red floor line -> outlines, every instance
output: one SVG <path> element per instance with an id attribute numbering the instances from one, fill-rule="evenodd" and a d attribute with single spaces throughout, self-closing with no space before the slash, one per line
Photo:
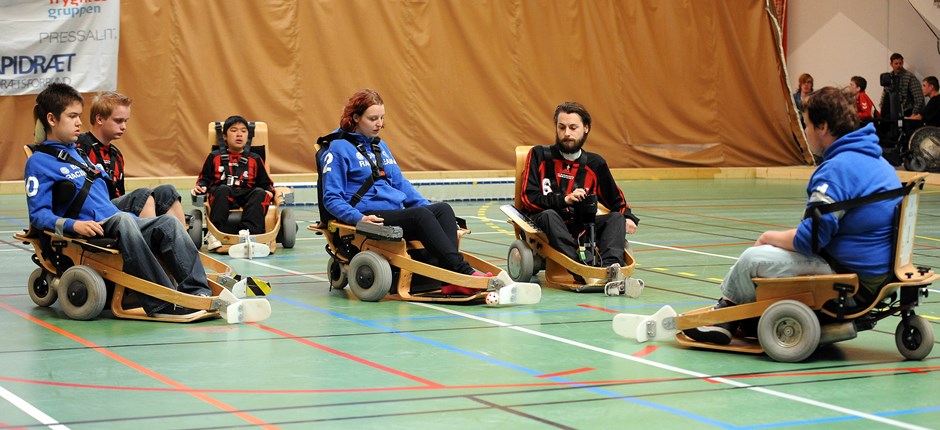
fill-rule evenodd
<path id="1" fill-rule="evenodd" d="M 597 369 L 586 366 L 585 368 L 574 369 L 566 371 L 540 375 L 536 378 L 549 378 L 563 376 L 580 373 L 593 371 Z"/>
<path id="2" fill-rule="evenodd" d="M 149 369 L 135 362 L 68 331 L 26 314 L 4 303 L 0 302 L 1 307 L 23 318 L 55 333 L 87 347 L 109 358 L 158 381 L 185 392 L 190 395 L 223 411 L 228 412 L 249 423 L 267 429 L 275 429 L 279 428 L 248 413 L 242 412 L 238 409 L 221 401 L 208 396 L 201 392 L 197 392 L 174 380 Z"/>
<path id="3" fill-rule="evenodd" d="M 254 323 L 250 323 L 253 325 L 282 337 L 293 340 L 318 349 L 376 369 L 408 379 L 430 387 L 444 387 L 441 384 L 377 363 L 317 343 L 265 325 Z"/>
<path id="4" fill-rule="evenodd" d="M 8 377 L 0 377 L 0 381 L 15 383 L 83 389 L 144 392 L 195 392 L 221 394 L 260 395 L 332 394 L 343 393 L 361 393 L 411 391 L 429 391 L 499 389 L 511 389 L 567 386 L 576 385 L 614 385 L 662 382 L 676 380 L 681 378 L 653 378 L 645 379 L 577 381 L 501 384 L 459 385 L 380 387 L 346 388 L 328 389 L 212 389 L 208 388 L 186 389 L 151 387 L 138 387 L 69 383 L 50 381 L 42 381 Z"/>
<path id="5" fill-rule="evenodd" d="M 611 309 L 600 307 L 584 304 L 578 304 L 577 306 L 589 309 L 598 310 L 604 312 L 616 314 L 620 313 L 619 311 Z"/>
<path id="6" fill-rule="evenodd" d="M 647 346 L 641 350 L 631 355 L 635 357 L 643 357 L 650 354 L 660 348 L 659 347 L 659 346 L 654 345 L 650 345 L 648 346 Z"/>

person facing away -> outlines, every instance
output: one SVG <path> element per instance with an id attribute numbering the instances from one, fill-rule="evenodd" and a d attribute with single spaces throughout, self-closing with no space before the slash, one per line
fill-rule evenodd
<path id="1" fill-rule="evenodd" d="M 460 274 L 482 276 L 493 276 L 478 272 L 465 261 L 458 248 L 456 216 L 451 206 L 444 202 L 431 203 L 422 196 L 403 175 L 397 162 L 386 142 L 378 136 L 384 127 L 385 111 L 384 101 L 377 91 L 366 88 L 356 92 L 348 99 L 340 119 L 340 126 L 332 133 L 342 133 L 341 137 L 331 142 L 326 150 L 322 149 L 318 161 L 323 179 L 322 202 L 327 212 L 343 223 L 353 225 L 362 222 L 401 227 L 404 239 L 420 241 L 431 256 L 431 264 Z M 479 290 L 453 285 L 444 285 L 441 292 L 446 295 L 473 295 Z M 377 170 L 382 173 L 366 190 L 360 191 Z M 358 202 L 350 203 L 355 195 L 362 195 Z"/>
<path id="2" fill-rule="evenodd" d="M 854 95 L 855 106 L 857 113 L 857 115 L 860 120 L 870 120 L 879 117 L 879 113 L 875 107 L 874 103 L 866 93 L 867 84 L 867 80 L 860 76 L 854 76 L 850 79 L 849 88 Z"/>
<path id="3" fill-rule="evenodd" d="M 909 119 L 922 120 L 924 126 L 940 126 L 940 97 L 937 97 L 940 92 L 940 86 L 937 77 L 933 76 L 929 76 L 922 81 L 922 85 L 923 93 L 930 98 L 920 113 L 912 115 Z"/>
<path id="4" fill-rule="evenodd" d="M 580 103 L 568 101 L 557 106 L 554 113 L 556 139 L 554 146 L 536 146 L 530 149 L 521 181 L 524 185 L 521 210 L 529 215 L 533 222 L 546 233 L 550 245 L 573 260 L 584 263 L 579 252 L 581 241 L 590 225 L 576 222 L 576 208 L 590 196 L 596 196 L 598 202 L 610 210 L 609 214 L 597 215 L 594 221 L 596 236 L 596 246 L 602 266 L 625 265 L 624 252 L 627 242 L 624 234 L 636 233 L 639 218 L 633 214 L 603 157 L 582 149 L 592 128 L 591 114 Z M 584 282 L 579 276 L 575 276 L 575 281 Z"/>
<path id="5" fill-rule="evenodd" d="M 125 190 L 125 158 L 114 142 L 123 136 L 130 120 L 132 100 L 124 95 L 116 92 L 103 92 L 96 95 L 91 102 L 89 118 L 91 125 L 91 130 L 80 135 L 77 142 L 78 147 L 87 155 L 92 163 L 105 170 L 111 183 L 109 187 L 112 202 L 121 210 L 146 218 L 169 213 L 185 225 L 185 217 L 181 202 L 181 197 L 173 185 L 165 184 L 152 188 L 139 188 L 129 193 Z"/>
<path id="6" fill-rule="evenodd" d="M 756 301 L 756 286 L 751 278 L 758 277 L 768 278 L 841 273 L 857 273 L 861 290 L 856 297 L 873 301 L 878 289 L 889 279 L 893 246 L 894 209 L 902 197 L 897 197 L 822 215 L 817 225 L 818 233 L 814 243 L 812 218 L 805 216 L 796 228 L 783 231 L 767 231 L 761 234 L 753 246 L 744 251 L 721 283 L 722 296 L 715 305 L 716 309 Z M 804 102 L 804 116 L 808 143 L 812 152 L 823 159 L 812 175 L 806 188 L 806 214 L 819 205 L 844 201 L 899 188 L 901 184 L 894 169 L 881 155 L 882 151 L 873 124 L 858 128 L 859 122 L 851 93 L 832 87 L 826 87 L 809 95 Z M 738 321 L 684 330 L 685 334 L 696 341 L 720 344 L 729 344 L 739 325 Z"/>
<path id="7" fill-rule="evenodd" d="M 83 102 L 82 95 L 66 83 L 52 83 L 37 96 L 33 114 L 36 121 L 36 142 L 41 145 L 27 160 L 24 173 L 30 224 L 33 228 L 55 232 L 59 237 L 68 234 L 92 238 L 97 237 L 117 238 L 117 246 L 123 258 L 123 272 L 188 294 L 207 296 L 211 295 L 206 274 L 197 250 L 182 224 L 170 215 L 161 215 L 154 218 L 139 218 L 129 213 L 121 211 L 112 203 L 106 181 L 107 172 L 96 168 L 76 147 L 75 143 L 80 133 Z M 139 300 L 147 315 L 162 317 L 191 317 L 203 312 L 180 307 L 149 296 L 139 295 Z M 53 196 L 53 190 L 71 187 L 73 196 Z M 92 181 L 85 198 L 80 191 L 87 181 Z"/>
<path id="8" fill-rule="evenodd" d="M 253 235 L 265 233 L 265 214 L 274 196 L 275 190 L 273 182 L 267 172 L 262 157 L 247 149 L 249 134 L 249 123 L 245 118 L 236 115 L 225 119 L 222 128 L 224 147 L 213 151 L 207 156 L 192 192 L 195 196 L 208 193 L 210 210 L 209 220 L 218 230 L 233 233 L 246 229 Z M 226 226 L 230 210 L 239 207 L 243 210 L 238 226 Z M 210 250 L 220 244 L 216 238 L 207 238 Z M 227 231 L 233 227 L 235 231 Z"/>
<path id="9" fill-rule="evenodd" d="M 924 106 L 924 96 L 922 88 L 914 74 L 904 68 L 904 57 L 899 53 L 893 53 L 890 57 L 891 76 L 892 80 L 891 85 L 884 88 L 880 104 L 882 113 L 886 111 L 890 98 L 889 94 L 893 92 L 899 97 L 901 114 L 888 119 L 903 117 L 909 117 L 919 113 Z"/>

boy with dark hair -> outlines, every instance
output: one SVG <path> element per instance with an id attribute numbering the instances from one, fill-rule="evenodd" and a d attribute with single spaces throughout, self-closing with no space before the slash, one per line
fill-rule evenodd
<path id="1" fill-rule="evenodd" d="M 224 146 L 210 153 L 204 163 L 203 168 L 192 191 L 193 195 L 208 194 L 210 207 L 210 221 L 218 230 L 233 233 L 246 229 L 251 234 L 263 234 L 265 230 L 265 213 L 275 194 L 274 185 L 265 168 L 264 162 L 258 154 L 252 153 L 248 147 L 249 131 L 249 123 L 245 118 L 236 115 L 226 119 L 222 129 Z M 225 230 L 230 209 L 240 206 L 243 210 L 240 223 L 233 232 Z M 206 241 L 210 250 L 221 245 L 216 238 L 209 236 Z"/>
<path id="2" fill-rule="evenodd" d="M 870 120 L 880 116 L 873 102 L 866 93 L 867 83 L 866 79 L 860 76 L 853 76 L 850 81 L 849 88 L 854 94 L 855 106 L 859 120 Z"/>
<path id="3" fill-rule="evenodd" d="M 106 179 L 108 173 L 99 170 L 76 149 L 75 142 L 80 134 L 83 99 L 75 89 L 63 83 L 52 83 L 37 96 L 34 114 L 36 121 L 36 142 L 42 146 L 26 161 L 25 178 L 30 224 L 37 229 L 54 232 L 58 235 L 71 234 L 89 237 L 104 237 L 119 238 L 116 244 L 123 257 L 123 270 L 128 274 L 189 294 L 207 296 L 211 294 L 206 274 L 197 250 L 182 224 L 169 215 L 143 219 L 119 210 L 111 201 Z M 140 295 L 139 300 L 147 315 L 168 318 L 190 318 L 205 312 L 179 307 L 153 297 Z M 60 182 L 72 185 L 72 189 L 78 190 L 71 199 L 54 198 L 53 191 Z M 158 256 L 172 273 L 174 280 L 167 275 Z"/>

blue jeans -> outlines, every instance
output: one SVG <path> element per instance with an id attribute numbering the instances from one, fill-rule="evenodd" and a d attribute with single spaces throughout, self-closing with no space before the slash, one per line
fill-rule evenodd
<path id="1" fill-rule="evenodd" d="M 205 271 L 198 252 L 192 240 L 181 223 L 171 215 L 161 215 L 155 218 L 142 219 L 125 212 L 120 212 L 104 220 L 105 237 L 118 238 L 117 245 L 123 259 L 123 271 L 130 275 L 185 293 L 211 295 Z M 149 316 L 166 308 L 170 304 L 161 300 L 140 294 L 138 299 Z M 164 263 L 170 275 L 162 267 L 160 261 Z"/>
<path id="2" fill-rule="evenodd" d="M 833 270 L 824 259 L 816 255 L 807 255 L 787 250 L 770 245 L 762 245 L 748 248 L 741 255 L 737 261 L 730 269 L 721 284 L 721 290 L 724 296 L 736 304 L 748 303 L 756 301 L 756 284 L 752 282 L 752 277 L 775 278 L 806 275 L 817 275 L 834 274 Z"/>

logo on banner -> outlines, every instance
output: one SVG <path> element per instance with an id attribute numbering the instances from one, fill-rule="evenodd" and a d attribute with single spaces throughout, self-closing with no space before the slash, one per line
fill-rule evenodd
<path id="1" fill-rule="evenodd" d="M 11 95 L 36 94 L 53 82 L 68 83 L 81 92 L 116 90 L 120 13 L 120 0 L 20 0 L 14 2 L 0 1 L 0 16 L 4 17 L 4 25 L 0 26 L 0 96 Z"/>

